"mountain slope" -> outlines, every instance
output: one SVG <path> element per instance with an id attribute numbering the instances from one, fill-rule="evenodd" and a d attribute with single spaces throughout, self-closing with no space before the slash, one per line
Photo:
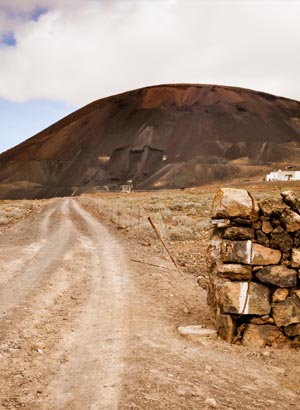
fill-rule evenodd
<path id="1" fill-rule="evenodd" d="M 96 101 L 71 114 L 18 146 L 0 155 L 0 198 L 28 198 L 72 195 L 98 189 L 119 189 L 120 184 L 132 179 L 136 188 L 145 189 L 164 187 L 191 186 L 230 177 L 243 177 L 264 172 L 266 166 L 300 165 L 300 102 L 250 90 L 224 86 L 180 84 L 156 86 L 136 90 Z"/>

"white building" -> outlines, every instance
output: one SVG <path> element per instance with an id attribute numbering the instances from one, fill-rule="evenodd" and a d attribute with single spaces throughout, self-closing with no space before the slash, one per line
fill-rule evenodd
<path id="1" fill-rule="evenodd" d="M 300 180 L 300 171 L 293 171 L 287 170 L 285 171 L 279 170 L 270 173 L 266 175 L 266 181 L 293 181 Z"/>

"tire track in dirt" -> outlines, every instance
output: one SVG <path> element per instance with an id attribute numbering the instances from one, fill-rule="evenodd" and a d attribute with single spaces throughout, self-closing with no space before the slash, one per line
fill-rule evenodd
<path id="1" fill-rule="evenodd" d="M 65 247 L 69 239 L 72 226 L 72 222 L 68 216 L 68 199 L 62 201 L 60 206 L 49 210 L 39 227 L 39 237 L 42 243 L 34 248 L 31 243 L 25 252 L 27 255 L 21 255 L 20 260 L 15 263 L 15 265 L 12 264 L 13 271 L 11 276 L 6 275 L 6 283 L 10 281 L 10 286 L 2 286 L 0 290 L 0 317 L 3 318 L 8 314 L 10 310 L 16 307 L 30 294 L 30 290 L 34 288 L 37 282 L 48 281 L 47 274 L 51 273 L 60 256 L 64 254 Z M 50 233 L 50 218 L 55 214 L 59 214 L 63 216 L 61 224 Z M 33 255 L 28 252 L 28 249 L 34 250 Z"/>
<path id="2" fill-rule="evenodd" d="M 46 239 L 49 235 L 49 228 L 52 216 L 57 212 L 57 202 L 48 206 L 42 214 L 43 220 L 38 228 L 39 236 L 36 241 L 21 247 L 15 255 L 18 256 L 12 260 L 10 253 L 6 254 L 2 254 L 0 257 L 0 262 L 4 271 L 5 269 L 5 276 L 0 277 L 0 286 L 5 287 L 9 281 L 14 282 L 19 275 L 21 268 L 24 272 L 28 263 L 34 259 L 35 255 L 42 250 L 47 243 L 47 239 Z M 22 226 L 22 223 L 26 223 L 28 221 L 22 221 L 19 226 Z M 5 239 L 5 236 L 2 238 Z M 8 259 L 8 262 L 5 261 Z"/>
<path id="3" fill-rule="evenodd" d="M 77 229 L 77 239 L 80 244 L 79 252 L 84 250 L 85 256 L 84 262 L 87 266 L 91 279 L 92 291 L 76 323 L 76 331 L 66 334 L 59 349 L 68 351 L 67 360 L 50 384 L 47 390 L 46 397 L 40 404 L 40 408 L 45 410 L 80 409 L 93 409 L 114 410 L 118 408 L 119 399 L 122 382 L 122 374 L 124 365 L 123 356 L 126 348 L 127 332 L 127 297 L 128 279 L 125 260 L 121 247 L 111 236 L 105 227 L 86 211 L 74 200 L 70 200 L 70 215 Z"/>

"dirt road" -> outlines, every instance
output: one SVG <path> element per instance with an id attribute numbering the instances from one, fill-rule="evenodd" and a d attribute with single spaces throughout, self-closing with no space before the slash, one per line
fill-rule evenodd
<path id="1" fill-rule="evenodd" d="M 0 409 L 54 410 L 173 409 L 207 409 L 214 405 L 214 398 L 218 409 L 282 409 L 299 408 L 300 388 L 300 356 L 298 351 L 250 351 L 239 346 L 231 346 L 220 340 L 205 340 L 195 343 L 179 336 L 175 328 L 181 324 L 209 324 L 208 311 L 205 304 L 205 292 L 199 290 L 193 277 L 182 279 L 174 272 L 168 272 L 144 265 L 136 265 L 129 259 L 149 260 L 172 267 L 152 249 L 148 249 L 109 229 L 77 199 L 50 199 L 40 210 L 24 220 L 3 230 L 0 236 L 1 255 L 0 288 Z"/>

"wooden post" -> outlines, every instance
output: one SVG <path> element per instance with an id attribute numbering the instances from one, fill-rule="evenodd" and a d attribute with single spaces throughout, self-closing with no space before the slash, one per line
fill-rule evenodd
<path id="1" fill-rule="evenodd" d="M 172 255 L 170 251 L 164 241 L 161 235 L 151 218 L 152 217 L 148 217 L 148 220 L 150 223 L 158 238 L 162 244 L 164 248 L 169 256 L 172 262 L 182 277 L 183 275 L 176 260 Z"/>

